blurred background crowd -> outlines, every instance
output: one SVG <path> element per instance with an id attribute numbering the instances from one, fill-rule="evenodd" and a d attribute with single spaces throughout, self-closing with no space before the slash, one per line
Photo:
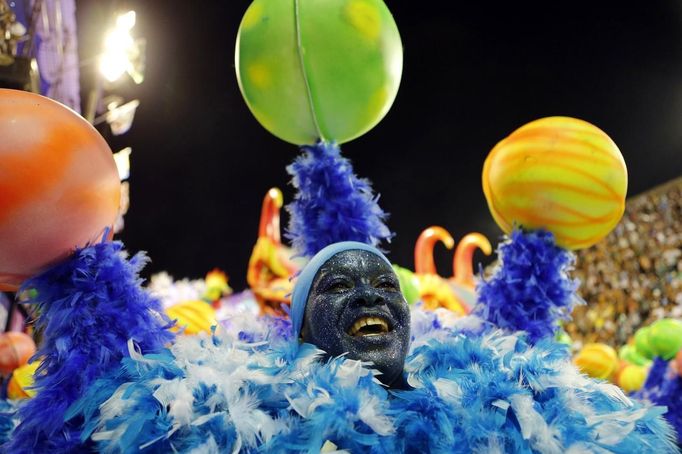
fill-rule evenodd
<path id="1" fill-rule="evenodd" d="M 637 329 L 663 317 L 682 318 L 682 177 L 628 200 L 623 218 L 607 238 L 590 248 L 578 252 L 577 257 L 575 275 L 581 282 L 579 293 L 588 304 L 575 308 L 572 323 L 566 324 L 565 329 L 573 340 L 575 349 L 588 342 L 602 342 L 615 347 L 626 344 Z"/>

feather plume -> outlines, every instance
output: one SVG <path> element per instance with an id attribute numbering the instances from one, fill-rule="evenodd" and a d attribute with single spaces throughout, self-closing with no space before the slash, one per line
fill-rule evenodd
<path id="1" fill-rule="evenodd" d="M 141 289 L 138 274 L 148 259 L 141 253 L 127 260 L 121 242 L 104 242 L 77 250 L 70 258 L 26 282 L 23 289 L 33 289 L 35 297 L 27 303 L 36 305 L 40 314 L 36 321 L 36 328 L 43 332 L 43 343 L 32 360 L 42 360 L 36 374 L 35 387 L 38 395 L 19 406 L 19 422 L 5 451 L 14 453 L 47 452 L 53 453 L 70 452 L 80 444 L 81 420 L 65 422 L 66 411 L 96 379 L 119 367 L 120 360 L 128 354 L 128 341 L 132 339 L 144 354 L 153 352 L 174 338 L 168 330 L 169 322 L 161 314 L 160 304 Z"/>
<path id="2" fill-rule="evenodd" d="M 350 161 L 341 156 L 339 147 L 335 144 L 320 142 L 315 145 L 302 147 L 303 154 L 287 167 L 287 171 L 292 177 L 292 184 L 297 190 L 294 200 L 287 207 L 290 217 L 287 236 L 291 240 L 295 251 L 301 255 L 311 257 L 326 246 L 333 243 L 343 241 L 357 241 L 376 246 L 382 241 L 390 241 L 392 234 L 384 222 L 387 216 L 378 205 L 378 196 L 374 196 L 369 180 L 359 178 L 355 175 Z"/>
<path id="3" fill-rule="evenodd" d="M 501 263 L 492 277 L 478 284 L 478 303 L 472 312 L 496 327 L 512 332 L 525 331 L 532 342 L 554 335 L 558 327 L 558 322 L 569 317 L 574 305 L 583 303 L 575 293 L 578 282 L 569 278 L 568 273 L 574 262 L 574 256 L 569 252 L 557 246 L 552 233 L 542 230 L 527 232 L 515 230 L 508 241 L 499 246 L 498 255 Z"/>

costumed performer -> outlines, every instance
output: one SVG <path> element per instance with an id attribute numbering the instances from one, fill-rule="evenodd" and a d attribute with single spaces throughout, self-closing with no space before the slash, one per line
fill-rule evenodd
<path id="1" fill-rule="evenodd" d="M 364 244 L 347 242 L 328 246 L 317 254 L 303 270 L 296 284 L 292 307 L 292 327 L 282 318 L 245 316 L 231 321 L 231 329 L 179 339 L 166 351 L 149 355 L 137 354 L 133 344 L 120 369 L 95 383 L 69 411 L 67 417 L 84 417 L 82 442 L 104 452 L 319 452 L 323 449 L 338 449 L 342 452 L 544 452 L 677 452 L 671 429 L 661 416 L 664 408 L 647 406 L 626 397 L 616 386 L 581 375 L 571 363 L 568 349 L 551 338 L 504 331 L 473 315 L 462 318 L 459 328 L 443 328 L 434 313 L 414 307 L 410 320 L 394 274 L 381 252 Z M 510 283 L 505 291 L 500 277 L 520 272 L 519 258 L 536 262 L 529 267 L 547 276 L 552 267 L 531 254 L 553 258 L 551 253 L 568 254 L 554 245 L 551 233 L 515 233 L 510 242 L 502 246 L 502 266 L 496 275 L 481 286 L 485 296 L 494 291 L 514 292 Z"/>

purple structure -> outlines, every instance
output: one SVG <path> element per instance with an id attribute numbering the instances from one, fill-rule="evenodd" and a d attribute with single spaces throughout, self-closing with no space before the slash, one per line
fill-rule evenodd
<path id="1" fill-rule="evenodd" d="M 37 58 L 39 70 L 41 77 L 41 93 L 66 105 L 78 112 L 81 110 L 79 75 L 79 65 L 76 20 L 76 5 L 75 0 L 43 0 L 41 15 L 36 27 L 36 34 L 38 39 Z"/>

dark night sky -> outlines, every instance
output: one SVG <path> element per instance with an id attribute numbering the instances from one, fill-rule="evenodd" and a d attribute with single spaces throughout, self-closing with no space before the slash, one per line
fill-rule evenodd
<path id="1" fill-rule="evenodd" d="M 387 117 L 367 134 L 343 146 L 344 154 L 353 161 L 357 175 L 371 179 L 385 209 L 392 214 L 388 225 L 397 235 L 389 249 L 392 261 L 413 267 L 413 245 L 421 230 L 431 225 L 442 225 L 457 239 L 471 231 L 480 231 L 496 242 L 500 234 L 487 209 L 479 181 L 485 156 L 495 143 L 526 122 L 549 115 L 568 115 L 588 120 L 606 131 L 620 147 L 628 166 L 631 196 L 682 174 L 682 4 L 677 0 L 661 0 L 624 6 L 624 2 L 544 2 L 540 5 L 524 2 L 388 2 L 402 35 L 405 59 L 400 93 Z M 297 148 L 270 135 L 251 115 L 241 97 L 234 72 L 234 42 L 240 20 L 248 5 L 248 0 L 202 1 L 151 0 L 127 3 L 138 11 L 137 34 L 147 38 L 147 79 L 140 87 L 122 86 L 116 91 L 142 100 L 132 131 L 111 141 L 113 149 L 132 145 L 131 206 L 121 238 L 130 251 L 147 250 L 153 261 L 146 273 L 166 270 L 176 277 L 199 277 L 215 266 L 228 271 L 234 289 L 244 289 L 246 265 L 256 237 L 262 196 L 272 185 L 283 189 L 286 203 L 293 197 L 285 167 L 298 154 Z M 96 52 L 109 2 L 80 0 L 79 9 L 81 47 L 84 58 Z M 441 274 L 449 275 L 451 255 L 440 248 L 437 253 Z M 91 76 L 85 70 L 82 76 L 86 87 Z"/>

